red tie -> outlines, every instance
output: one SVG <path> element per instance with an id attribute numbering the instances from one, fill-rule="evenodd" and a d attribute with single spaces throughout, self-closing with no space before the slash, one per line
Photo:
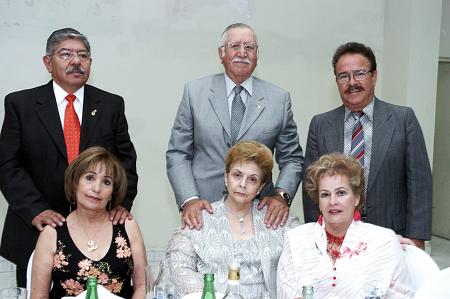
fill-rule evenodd
<path id="1" fill-rule="evenodd" d="M 74 108 L 74 101 L 76 98 L 76 96 L 71 94 L 66 96 L 66 99 L 68 102 L 65 109 L 64 124 L 64 137 L 66 145 L 68 161 L 69 164 L 74 160 L 79 153 L 80 131 L 80 125 L 79 120 Z"/>

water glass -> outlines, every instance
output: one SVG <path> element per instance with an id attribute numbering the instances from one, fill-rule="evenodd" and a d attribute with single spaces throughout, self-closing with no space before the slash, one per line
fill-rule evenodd
<path id="1" fill-rule="evenodd" d="M 0 289 L 0 299 L 26 299 L 27 297 L 27 290 L 24 288 L 16 287 L 14 287 L 10 288 Z"/>

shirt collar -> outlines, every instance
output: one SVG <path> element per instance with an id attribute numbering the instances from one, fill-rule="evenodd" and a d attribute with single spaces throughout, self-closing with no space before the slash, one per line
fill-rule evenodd
<path id="1" fill-rule="evenodd" d="M 65 100 L 65 98 L 68 94 L 67 92 L 54 81 L 53 82 L 53 88 L 56 101 L 57 105 L 58 105 L 62 104 Z M 73 94 L 76 96 L 76 100 L 74 101 L 80 101 L 80 103 L 82 103 L 84 98 L 84 85 Z"/>
<path id="2" fill-rule="evenodd" d="M 371 123 L 373 120 L 373 114 L 374 102 L 375 96 L 369 103 L 369 104 L 364 107 L 362 111 L 368 118 Z M 347 121 L 350 116 L 352 111 L 348 108 L 345 105 L 345 121 Z"/>
<path id="3" fill-rule="evenodd" d="M 225 76 L 226 92 L 228 98 L 236 85 L 227 75 L 228 74 L 224 73 Z M 243 82 L 239 85 L 241 86 L 247 91 L 250 96 L 252 95 L 252 87 L 253 79 L 251 75 L 249 78 L 248 78 Z"/>

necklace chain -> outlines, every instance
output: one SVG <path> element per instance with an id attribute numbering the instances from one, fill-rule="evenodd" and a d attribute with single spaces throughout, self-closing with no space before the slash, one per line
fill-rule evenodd
<path id="1" fill-rule="evenodd" d="M 80 226 L 84 234 L 87 238 L 88 239 L 87 244 L 87 250 L 88 252 L 92 252 L 98 249 L 98 244 L 96 240 L 95 239 L 97 235 L 103 227 L 104 225 L 107 221 L 102 223 L 96 231 L 94 235 L 91 237 L 90 237 L 81 223 L 79 219 L 78 215 L 75 210 L 75 212 L 77 220 L 77 222 Z"/>
<path id="2" fill-rule="evenodd" d="M 238 215 L 233 212 L 225 205 L 227 213 L 232 215 L 233 216 L 239 221 L 240 229 L 240 234 L 243 235 L 247 232 L 245 231 L 244 227 L 244 221 L 246 217 L 252 213 L 252 207 L 250 207 L 250 208 L 246 213 L 242 215 Z"/>

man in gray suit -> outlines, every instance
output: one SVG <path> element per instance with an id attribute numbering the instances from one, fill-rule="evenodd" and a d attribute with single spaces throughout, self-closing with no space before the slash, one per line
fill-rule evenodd
<path id="1" fill-rule="evenodd" d="M 301 175 L 303 158 L 298 136 L 296 124 L 293 119 L 290 96 L 288 92 L 272 84 L 252 76 L 258 60 L 258 46 L 256 34 L 250 26 L 237 22 L 227 27 L 223 33 L 218 53 L 226 73 L 209 76 L 189 82 L 185 86 L 183 95 L 174 124 L 166 155 L 168 176 L 175 194 L 177 203 L 181 210 L 182 228 L 186 225 L 190 228 L 200 229 L 202 225 L 201 212 L 204 208 L 212 214 L 210 203 L 221 199 L 225 191 L 224 179 L 223 175 L 225 167 L 224 157 L 230 148 L 237 142 L 244 140 L 255 140 L 264 144 L 274 152 L 280 171 L 276 184 L 267 184 L 260 194 L 261 201 L 258 208 L 268 205 L 265 222 L 268 227 L 276 228 L 285 223 L 289 212 L 289 206 L 301 180 Z"/>
<path id="2" fill-rule="evenodd" d="M 366 181 L 366 201 L 362 219 L 371 223 L 390 228 L 405 238 L 401 238 L 401 243 L 408 243 L 424 248 L 424 240 L 429 240 L 431 235 L 431 218 L 432 186 L 431 171 L 423 136 L 420 126 L 411 108 L 393 105 L 380 100 L 374 96 L 374 92 L 377 76 L 376 60 L 371 48 L 359 43 L 351 42 L 340 46 L 336 51 L 332 61 L 338 89 L 344 105 L 328 112 L 314 116 L 310 123 L 305 156 L 305 169 L 322 155 L 327 153 L 338 152 L 355 156 L 363 165 Z M 317 220 L 318 210 L 304 192 L 303 201 L 305 221 L 309 222 Z"/>

